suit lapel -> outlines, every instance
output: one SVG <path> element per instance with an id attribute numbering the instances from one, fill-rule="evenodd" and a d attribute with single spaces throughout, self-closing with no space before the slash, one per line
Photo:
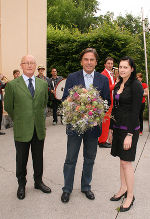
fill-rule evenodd
<path id="1" fill-rule="evenodd" d="M 37 98 L 37 97 L 40 93 L 41 86 L 40 85 L 40 80 L 43 80 L 41 79 L 38 80 L 36 77 L 35 79 L 35 91 L 34 98 L 33 99 Z"/>
<path id="2" fill-rule="evenodd" d="M 83 87 L 85 87 L 85 83 L 83 75 L 83 70 L 79 72 L 79 85 L 83 85 Z"/>
<path id="3" fill-rule="evenodd" d="M 24 90 L 24 92 L 30 96 L 32 98 L 31 94 L 22 76 L 19 78 L 18 78 L 17 82 L 19 87 L 23 90 Z M 41 86 L 40 85 L 40 81 L 41 79 L 38 80 L 35 76 L 35 92 L 33 100 L 34 99 L 38 96 L 38 95 L 40 92 Z"/>
<path id="4" fill-rule="evenodd" d="M 28 88 L 22 76 L 18 78 L 17 83 L 18 87 L 19 87 L 27 94 L 32 97 Z M 15 80 L 16 80 L 16 79 L 15 78 Z"/>
<path id="5" fill-rule="evenodd" d="M 97 88 L 99 87 L 98 81 L 99 82 L 98 78 L 99 74 L 98 76 L 99 73 L 95 72 L 94 73 L 93 86 Z"/>

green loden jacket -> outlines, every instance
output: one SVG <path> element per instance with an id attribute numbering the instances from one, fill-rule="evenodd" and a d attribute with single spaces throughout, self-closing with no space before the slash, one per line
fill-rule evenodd
<path id="1" fill-rule="evenodd" d="M 14 123 L 13 127 L 14 131 L 14 137 L 15 141 L 24 142 L 28 142 L 32 139 L 34 131 L 34 128 L 36 128 L 36 132 L 39 140 L 43 140 L 45 137 L 46 132 L 45 125 L 45 116 L 44 114 L 48 99 L 48 83 L 38 78 L 35 78 L 35 92 L 34 97 L 33 99 L 26 85 L 22 76 L 20 76 L 20 77 L 11 81 L 6 85 L 5 89 L 4 104 L 4 108 L 8 113 L 12 119 Z"/>

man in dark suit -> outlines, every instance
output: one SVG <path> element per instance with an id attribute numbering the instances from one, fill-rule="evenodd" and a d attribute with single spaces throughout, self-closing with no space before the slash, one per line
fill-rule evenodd
<path id="1" fill-rule="evenodd" d="M 81 191 L 85 194 L 88 199 L 93 200 L 95 199 L 94 193 L 91 190 L 90 184 L 92 179 L 92 175 L 94 162 L 96 156 L 97 150 L 98 137 L 100 136 L 101 131 L 99 126 L 96 126 L 92 129 L 87 130 L 84 134 L 80 135 L 73 131 L 68 124 L 66 131 L 67 133 L 67 153 L 63 171 L 64 171 L 64 187 L 62 188 L 63 192 L 60 200 L 64 203 L 68 202 L 73 188 L 74 177 L 76 164 L 82 140 L 83 140 L 83 152 L 84 160 L 82 173 L 81 186 Z M 70 74 L 67 79 L 65 87 L 63 97 L 63 101 L 69 94 L 69 89 L 77 85 L 81 85 L 87 89 L 92 85 L 100 91 L 100 95 L 104 100 L 108 100 L 110 106 L 110 97 L 109 84 L 108 79 L 104 76 L 95 71 L 95 66 L 97 65 L 98 55 L 95 49 L 91 48 L 86 48 L 88 49 L 83 50 L 81 54 L 81 63 L 83 70 Z"/>
<path id="2" fill-rule="evenodd" d="M 34 174 L 34 185 L 35 189 L 38 189 L 45 193 L 50 193 L 51 189 L 44 184 L 42 180 L 43 170 L 43 153 L 45 134 L 45 118 L 44 114 L 47 103 L 48 97 L 48 86 L 47 82 L 35 77 L 34 74 L 36 67 L 36 62 L 34 57 L 30 55 L 22 57 L 21 63 L 21 67 L 23 71 L 22 76 L 15 79 L 8 83 L 5 89 L 4 105 L 5 109 L 8 113 L 12 119 L 14 123 L 13 127 L 14 131 L 14 136 L 16 151 L 16 178 L 17 176 L 19 186 L 17 191 L 17 195 L 18 199 L 25 199 L 25 190 L 27 169 L 26 169 L 28 158 L 30 146 L 31 146 Z"/>
<path id="3" fill-rule="evenodd" d="M 53 125 L 56 125 L 57 123 L 57 112 L 58 108 L 61 103 L 61 101 L 55 98 L 54 91 L 57 85 L 63 78 L 62 76 L 58 76 L 57 73 L 57 72 L 56 68 L 52 68 L 51 73 L 52 77 L 49 79 L 50 93 L 50 101 L 52 102 L 53 116 Z M 62 119 L 61 117 L 61 121 L 62 123 Z"/>

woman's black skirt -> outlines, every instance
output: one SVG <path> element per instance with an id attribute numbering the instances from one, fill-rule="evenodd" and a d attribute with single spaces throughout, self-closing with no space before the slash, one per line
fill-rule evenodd
<path id="1" fill-rule="evenodd" d="M 111 153 L 112 156 L 116 156 L 120 157 L 121 160 L 128 161 L 133 161 L 135 160 L 136 150 L 138 140 L 139 136 L 139 130 L 134 131 L 132 138 L 132 145 L 130 149 L 128 150 L 124 150 L 123 146 L 124 140 L 128 132 L 128 131 L 115 128 L 113 131 L 113 137 Z"/>

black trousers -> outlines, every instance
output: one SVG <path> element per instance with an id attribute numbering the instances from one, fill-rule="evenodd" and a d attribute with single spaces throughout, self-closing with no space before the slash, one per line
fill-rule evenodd
<path id="1" fill-rule="evenodd" d="M 0 99 L 0 131 L 1 129 L 2 117 L 3 110 L 2 101 Z"/>
<path id="2" fill-rule="evenodd" d="M 57 112 L 58 108 L 61 103 L 61 101 L 56 99 L 56 97 L 53 101 L 52 99 L 52 103 L 53 115 L 53 122 L 56 122 L 56 124 L 58 120 L 57 117 Z"/>
<path id="3" fill-rule="evenodd" d="M 139 116 L 140 124 L 140 132 L 143 132 L 143 114 L 145 107 L 145 103 L 142 103 Z"/>
<path id="4" fill-rule="evenodd" d="M 32 156 L 34 175 L 34 180 L 36 183 L 40 183 L 42 181 L 43 169 L 43 156 L 44 140 L 39 140 L 36 133 L 36 130 L 34 130 L 34 133 L 32 138 L 30 142 L 21 142 L 15 141 L 16 153 L 16 176 L 18 180 L 18 184 L 21 185 L 26 185 L 27 165 L 29 153 L 30 145 L 31 147 Z"/>

